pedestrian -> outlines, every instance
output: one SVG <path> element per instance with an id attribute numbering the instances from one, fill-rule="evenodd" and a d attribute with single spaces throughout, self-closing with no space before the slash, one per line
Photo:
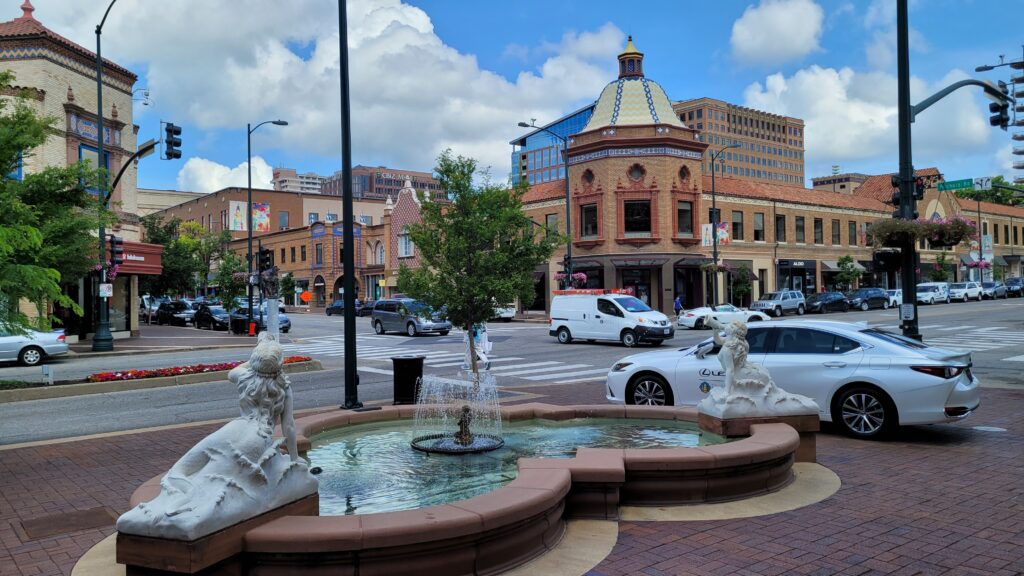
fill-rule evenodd
<path id="1" fill-rule="evenodd" d="M 683 308 L 681 301 L 681 297 L 677 295 L 674 300 L 674 307 L 675 313 L 678 318 Z"/>

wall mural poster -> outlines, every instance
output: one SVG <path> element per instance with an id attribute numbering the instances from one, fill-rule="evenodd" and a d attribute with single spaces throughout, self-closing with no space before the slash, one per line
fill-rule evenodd
<path id="1" fill-rule="evenodd" d="M 270 215 L 270 210 L 269 203 L 253 203 L 252 208 L 253 232 L 271 232 Z"/>
<path id="2" fill-rule="evenodd" d="M 245 215 L 246 211 L 246 202 L 236 201 L 229 201 L 229 230 L 234 231 L 247 231 L 247 223 Z"/>
<path id="3" fill-rule="evenodd" d="M 718 232 L 717 236 L 719 245 L 726 245 L 730 244 L 731 237 L 730 226 L 730 222 L 718 222 Z"/>

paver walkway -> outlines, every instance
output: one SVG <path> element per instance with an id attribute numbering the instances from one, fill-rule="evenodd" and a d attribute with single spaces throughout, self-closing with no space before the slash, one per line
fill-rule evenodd
<path id="1" fill-rule="evenodd" d="M 861 442 L 826 432 L 818 437 L 819 462 L 836 472 L 843 482 L 841 490 L 826 501 L 790 512 L 740 520 L 689 522 L 621 522 L 618 542 L 610 556 L 590 572 L 590 576 L 692 574 L 704 575 L 735 574 L 945 574 L 1024 575 L 1024 412 L 1023 389 L 983 389 L 981 410 L 959 424 L 906 428 L 895 441 Z M 69 574 L 80 555 L 114 531 L 113 518 L 126 510 L 128 495 L 144 481 L 167 469 L 180 455 L 217 426 L 205 425 L 0 450 L 0 576 Z M 526 389 L 536 400 L 560 404 L 604 402 L 602 385 L 581 384 Z M 978 430 L 974 426 L 1001 428 L 1006 431 Z"/>

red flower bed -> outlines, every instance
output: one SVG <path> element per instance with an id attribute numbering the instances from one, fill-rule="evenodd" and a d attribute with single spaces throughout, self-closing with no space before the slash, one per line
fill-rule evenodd
<path id="1" fill-rule="evenodd" d="M 201 364 L 177 367 L 143 370 L 128 370 L 116 372 L 103 372 L 92 374 L 87 378 L 87 382 L 103 382 L 127 380 L 134 380 L 148 378 L 172 376 L 230 370 L 244 362 L 234 361 L 214 364 Z M 303 356 L 291 356 L 284 359 L 284 364 L 310 361 L 311 357 Z"/>

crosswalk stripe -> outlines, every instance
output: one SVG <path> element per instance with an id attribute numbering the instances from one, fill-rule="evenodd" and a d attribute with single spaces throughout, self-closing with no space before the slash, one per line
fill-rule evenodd
<path id="1" fill-rule="evenodd" d="M 1018 356 L 1010 357 L 1002 359 L 1003 361 L 1024 362 L 1024 355 L 1020 355 Z"/>
<path id="2" fill-rule="evenodd" d="M 523 378 L 527 380 L 541 380 L 566 376 L 581 376 L 589 374 L 606 374 L 609 370 L 606 368 L 577 371 L 570 374 L 534 376 L 524 376 Z M 589 378 L 582 378 L 583 380 L 592 379 L 593 377 Z"/>
<path id="3" fill-rule="evenodd" d="M 460 362 L 434 363 L 428 363 L 429 366 L 437 368 L 446 367 L 450 367 L 461 366 L 463 362 L 459 361 Z M 503 357 L 501 358 L 491 358 L 488 360 L 492 363 L 515 361 L 524 359 L 520 357 Z"/>
<path id="4" fill-rule="evenodd" d="M 573 364 L 567 365 L 562 364 L 555 366 L 550 366 L 537 368 L 533 368 L 526 370 L 519 370 L 511 372 L 502 372 L 499 376 L 517 376 L 523 374 L 530 374 L 542 372 L 549 372 L 555 370 L 570 370 L 580 368 L 587 368 L 591 366 L 586 364 Z"/>
<path id="5" fill-rule="evenodd" d="M 971 331 L 975 333 L 982 332 L 987 332 L 996 330 L 1000 330 L 1003 328 L 998 326 L 994 327 L 990 326 L 990 327 L 979 328 L 972 330 Z"/>
<path id="6" fill-rule="evenodd" d="M 964 330 L 974 328 L 974 326 L 957 326 L 953 327 L 947 327 L 937 328 L 937 331 L 953 331 Z"/>
<path id="7" fill-rule="evenodd" d="M 597 382 L 606 380 L 607 377 L 595 376 L 593 377 L 586 377 L 564 380 L 560 380 L 553 383 L 558 384 L 568 384 L 582 382 L 588 382 L 590 381 Z"/>
<path id="8" fill-rule="evenodd" d="M 393 375 L 393 371 L 391 370 L 380 369 L 362 366 L 358 368 L 358 371 L 368 372 L 373 373 L 389 375 Z"/>
<path id="9" fill-rule="evenodd" d="M 562 365 L 562 362 L 552 361 L 545 361 L 543 362 L 539 362 L 523 364 L 520 364 L 516 366 L 507 366 L 495 368 L 490 369 L 492 372 L 515 369 L 522 368 L 556 365 Z"/>

